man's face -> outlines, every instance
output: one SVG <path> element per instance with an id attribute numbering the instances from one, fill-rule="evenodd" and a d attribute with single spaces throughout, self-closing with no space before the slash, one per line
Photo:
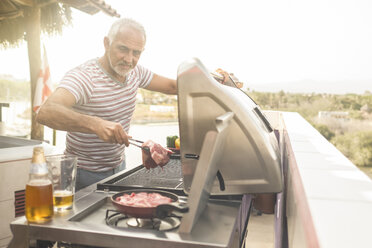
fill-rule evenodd
<path id="1" fill-rule="evenodd" d="M 114 39 L 111 44 L 105 44 L 106 52 L 111 69 L 117 74 L 121 77 L 125 77 L 137 64 L 141 54 L 144 49 L 145 42 L 144 37 L 141 32 L 134 29 L 130 27 L 122 27 Z"/>

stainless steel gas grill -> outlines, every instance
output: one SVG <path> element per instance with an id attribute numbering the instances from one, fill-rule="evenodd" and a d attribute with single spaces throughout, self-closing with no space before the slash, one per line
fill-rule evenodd
<path id="1" fill-rule="evenodd" d="M 10 224 L 14 237 L 9 247 L 27 247 L 28 240 L 46 240 L 65 244 L 84 245 L 96 247 L 243 247 L 251 204 L 251 193 L 281 192 L 282 186 L 280 167 L 280 156 L 277 140 L 268 122 L 255 103 L 239 89 L 222 85 L 215 81 L 199 60 L 193 59 L 180 65 L 178 73 L 178 89 L 181 148 L 180 159 L 172 159 L 165 167 L 146 170 L 142 165 L 129 170 L 125 170 L 78 193 L 72 210 L 63 215 L 56 215 L 52 222 L 42 225 L 28 225 L 24 217 Z M 118 212 L 110 197 L 125 190 L 162 191 L 172 193 L 178 200 L 180 204 L 189 208 L 187 213 L 178 212 L 166 205 L 159 205 L 151 219 L 137 218 Z"/>
<path id="2" fill-rule="evenodd" d="M 167 166 L 174 167 L 169 174 L 173 174 L 170 185 L 166 180 L 163 186 L 159 183 L 156 187 L 148 187 L 147 183 L 156 182 L 160 179 L 153 174 L 147 172 L 142 165 L 131 170 L 122 172 L 96 184 L 97 189 L 77 199 L 72 210 L 63 215 L 56 215 L 52 222 L 42 225 L 28 225 L 25 219 L 20 219 L 12 223 L 11 227 L 14 236 L 10 247 L 27 247 L 28 237 L 32 240 L 44 240 L 56 242 L 61 247 L 80 247 L 77 245 L 85 245 L 91 247 L 241 247 L 240 241 L 244 235 L 244 230 L 239 231 L 237 220 L 243 211 L 247 217 L 248 208 L 241 210 L 241 197 L 235 196 L 228 200 L 219 196 L 208 201 L 207 211 L 201 215 L 198 222 L 191 233 L 183 234 L 178 231 L 183 218 L 183 214 L 175 212 L 165 218 L 141 219 L 124 215 L 115 209 L 110 199 L 113 194 L 123 190 L 134 189 L 157 189 L 169 191 L 178 194 L 181 202 L 187 203 L 188 199 L 182 189 L 174 188 L 174 181 L 182 182 L 182 175 L 177 180 L 175 175 L 181 170 L 175 168 L 180 165 L 180 160 L 171 160 Z M 128 185 L 122 180 L 128 177 L 128 181 L 138 177 L 141 174 L 144 185 Z M 163 172 L 167 173 L 165 167 Z"/>

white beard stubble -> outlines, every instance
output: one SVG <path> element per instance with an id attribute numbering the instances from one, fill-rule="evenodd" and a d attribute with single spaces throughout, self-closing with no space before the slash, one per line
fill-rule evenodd
<path id="1" fill-rule="evenodd" d="M 126 75 L 127 75 L 134 69 L 124 70 L 120 70 L 119 67 L 120 66 L 114 67 L 111 60 L 110 53 L 108 53 L 108 57 L 110 68 L 116 73 L 120 76 L 122 77 L 126 77 Z"/>

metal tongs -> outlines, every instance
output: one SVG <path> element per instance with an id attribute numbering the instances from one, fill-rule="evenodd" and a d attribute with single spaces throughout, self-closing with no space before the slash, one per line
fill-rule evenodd
<path id="1" fill-rule="evenodd" d="M 147 152 L 150 153 L 150 148 L 147 146 L 143 146 L 141 145 L 145 142 L 142 141 L 130 138 L 128 140 L 130 144 L 134 145 L 134 146 L 138 147 Z"/>

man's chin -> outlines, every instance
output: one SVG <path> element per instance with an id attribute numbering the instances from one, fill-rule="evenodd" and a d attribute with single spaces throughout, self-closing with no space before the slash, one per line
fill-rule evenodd
<path id="1" fill-rule="evenodd" d="M 125 70 L 115 70 L 115 71 L 119 76 L 124 77 L 128 75 L 132 70 L 133 69 L 131 69 L 127 70 L 123 71 Z"/>

